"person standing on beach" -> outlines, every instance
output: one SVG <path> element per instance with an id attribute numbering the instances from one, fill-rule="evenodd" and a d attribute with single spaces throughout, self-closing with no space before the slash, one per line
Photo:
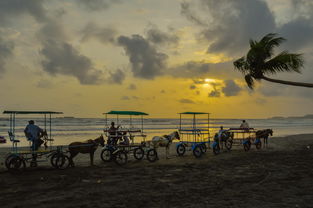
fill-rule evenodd
<path id="1" fill-rule="evenodd" d="M 109 129 L 108 128 L 108 132 L 110 136 L 109 137 L 109 143 L 117 144 L 116 143 L 118 139 L 118 137 L 117 133 L 119 132 L 117 132 L 120 126 L 115 127 L 115 123 L 113 122 L 111 122 L 111 125 Z"/>
<path id="2" fill-rule="evenodd" d="M 240 128 L 247 129 L 249 129 L 249 124 L 244 120 L 242 120 L 242 122 L 240 126 Z"/>

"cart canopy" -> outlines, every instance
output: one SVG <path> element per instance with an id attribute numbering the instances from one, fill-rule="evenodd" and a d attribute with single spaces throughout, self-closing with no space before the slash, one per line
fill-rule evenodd
<path id="1" fill-rule="evenodd" d="M 205 114 L 209 114 L 211 113 L 199 112 L 183 112 L 178 114 L 189 114 L 194 115 Z"/>
<path id="2" fill-rule="evenodd" d="M 104 114 L 119 115 L 133 115 L 137 116 L 138 115 L 150 115 L 148 114 L 143 112 L 135 111 L 109 111 L 111 112 L 103 113 Z"/>
<path id="3" fill-rule="evenodd" d="M 4 111 L 3 114 L 63 114 L 63 112 L 46 111 L 45 111 Z"/>

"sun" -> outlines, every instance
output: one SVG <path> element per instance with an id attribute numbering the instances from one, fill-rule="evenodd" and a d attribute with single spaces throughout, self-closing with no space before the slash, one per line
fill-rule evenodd
<path id="1" fill-rule="evenodd" d="M 206 78 L 203 80 L 207 83 L 211 83 L 216 81 L 214 79 Z"/>

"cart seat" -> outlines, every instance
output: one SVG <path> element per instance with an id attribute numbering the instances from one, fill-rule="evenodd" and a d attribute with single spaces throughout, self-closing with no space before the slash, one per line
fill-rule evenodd
<path id="1" fill-rule="evenodd" d="M 8 134 L 11 142 L 16 143 L 20 142 L 20 140 L 17 140 L 16 141 L 15 136 L 12 132 L 8 131 Z"/>

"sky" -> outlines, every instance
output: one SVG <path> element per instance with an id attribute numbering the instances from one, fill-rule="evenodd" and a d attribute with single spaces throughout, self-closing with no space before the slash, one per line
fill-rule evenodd
<path id="1" fill-rule="evenodd" d="M 233 66 L 233 61 L 245 55 L 249 48 L 249 39 L 258 40 L 268 33 L 275 33 L 287 39 L 277 50 L 303 54 L 305 63 L 301 74 L 289 73 L 281 73 L 271 77 L 280 79 L 303 82 L 313 82 L 313 2 L 308 0 L 86 0 L 0 0 L 0 110 L 44 110 L 63 111 L 65 116 L 86 117 L 101 117 L 103 112 L 114 110 L 133 110 L 147 112 L 152 117 L 176 118 L 178 112 L 191 111 L 211 112 L 213 118 L 265 118 L 275 116 L 293 116 L 313 114 L 313 89 L 275 84 L 264 81 L 259 82 L 254 90 L 248 89 L 242 76 Z"/>

